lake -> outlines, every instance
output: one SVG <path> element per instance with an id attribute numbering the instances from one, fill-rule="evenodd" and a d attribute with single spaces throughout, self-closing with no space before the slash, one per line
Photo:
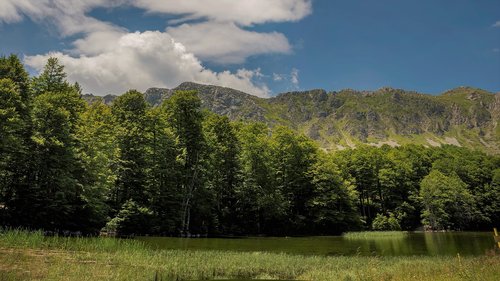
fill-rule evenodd
<path id="1" fill-rule="evenodd" d="M 445 255 L 483 255 L 495 247 L 493 234 L 489 232 L 445 232 L 433 233 L 416 232 L 394 237 L 362 238 L 348 238 L 340 236 L 300 237 L 259 237 L 237 238 L 182 238 L 160 237 L 141 237 L 137 238 L 153 248 L 162 249 L 209 250 L 264 252 L 278 252 L 303 255 L 327 255 L 350 256 L 354 255 L 369 256 L 401 256 L 422 255 L 426 256 Z"/>

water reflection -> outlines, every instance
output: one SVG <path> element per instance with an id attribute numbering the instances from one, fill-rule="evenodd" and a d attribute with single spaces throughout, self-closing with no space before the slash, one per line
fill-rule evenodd
<path id="1" fill-rule="evenodd" d="M 421 233 L 410 233 L 404 236 L 349 239 L 340 236 L 328 237 L 268 238 L 249 238 L 233 239 L 211 238 L 190 238 L 143 237 L 138 239 L 145 241 L 147 245 L 154 248 L 169 249 L 202 250 L 256 251 L 279 252 L 307 255 L 356 255 L 369 256 L 373 255 L 388 256 L 433 255 L 482 255 L 495 247 L 492 233 L 480 232 Z"/>

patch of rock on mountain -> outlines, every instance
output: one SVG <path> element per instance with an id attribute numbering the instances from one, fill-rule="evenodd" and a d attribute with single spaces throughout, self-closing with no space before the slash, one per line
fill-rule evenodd
<path id="1" fill-rule="evenodd" d="M 445 142 L 448 144 L 454 145 L 460 147 L 462 146 L 458 141 L 456 138 L 452 137 L 445 137 Z"/>
<path id="2" fill-rule="evenodd" d="M 441 143 L 435 141 L 429 138 L 426 139 L 427 143 L 433 147 L 437 147 L 441 146 Z"/>
<path id="3" fill-rule="evenodd" d="M 397 147 L 401 145 L 397 142 L 393 140 L 388 140 L 386 141 L 382 141 L 375 143 L 369 143 L 367 144 L 371 146 L 382 147 L 383 145 L 387 145 L 391 147 Z"/>

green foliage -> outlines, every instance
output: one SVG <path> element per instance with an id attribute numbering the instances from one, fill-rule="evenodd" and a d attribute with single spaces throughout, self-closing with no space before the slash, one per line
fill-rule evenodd
<path id="1" fill-rule="evenodd" d="M 272 131 L 271 148 L 271 169 L 275 187 L 280 192 L 284 199 L 285 215 L 290 222 L 286 227 L 294 231 L 300 231 L 307 226 L 308 215 L 307 204 L 311 197 L 314 190 L 312 182 L 312 176 L 311 171 L 317 160 L 317 148 L 312 141 L 304 136 L 296 134 L 286 127 L 277 127 Z"/>
<path id="2" fill-rule="evenodd" d="M 34 78 L 32 85 L 35 95 L 39 95 L 47 92 L 56 93 L 63 92 L 67 91 L 72 88 L 74 89 L 66 80 L 66 74 L 64 70 L 64 65 L 60 64 L 58 59 L 54 57 L 48 58 L 48 60 L 42 72 L 39 76 Z M 78 90 L 76 94 L 79 94 Z"/>
<path id="3" fill-rule="evenodd" d="M 18 224 L 20 218 L 17 214 L 27 208 L 30 205 L 24 205 L 23 198 L 29 197 L 31 193 L 31 185 L 34 174 L 34 166 L 31 153 L 34 149 L 31 140 L 32 133 L 31 122 L 31 94 L 28 75 L 19 59 L 14 55 L 7 57 L 0 57 L 0 180 L 0 219 L 0 223 L 5 224 Z"/>
<path id="4" fill-rule="evenodd" d="M 31 97 L 30 84 L 29 77 L 22 63 L 16 55 L 11 55 L 7 57 L 1 56 L 0 59 L 0 79 L 8 79 L 15 83 L 20 93 L 21 99 L 24 103 L 28 103 Z"/>
<path id="5" fill-rule="evenodd" d="M 22 137 L 23 121 L 21 118 L 20 110 L 23 105 L 21 99 L 18 89 L 14 83 L 9 79 L 4 78 L 0 80 L 0 206 L 0 223 L 5 224 L 7 213 L 6 206 L 8 206 L 16 191 L 13 186 L 16 181 L 16 172 L 15 168 L 18 163 L 18 154 L 23 151 L 22 142 Z"/>
<path id="6" fill-rule="evenodd" d="M 470 222 L 474 219 L 474 199 L 468 191 L 464 182 L 455 175 L 447 176 L 436 170 L 434 170 L 422 180 L 420 194 L 425 209 L 422 214 L 424 226 L 434 230 L 451 229 L 462 229 L 467 227 Z"/>
<path id="7" fill-rule="evenodd" d="M 147 200 L 146 192 L 147 178 L 146 170 L 147 166 L 147 141 L 144 135 L 146 131 L 147 124 L 146 113 L 147 106 L 142 94 L 134 90 L 131 90 L 116 99 L 112 107 L 112 112 L 116 126 L 116 141 L 118 145 L 119 153 L 117 169 L 117 176 L 115 189 L 113 193 L 113 200 L 115 204 L 114 208 L 120 208 L 121 204 L 131 199 L 140 204 L 145 204 Z"/>
<path id="8" fill-rule="evenodd" d="M 236 189 L 240 183 L 240 163 L 238 156 L 240 152 L 240 148 L 234 127 L 227 117 L 211 114 L 204 119 L 203 129 L 207 152 L 206 155 L 206 176 L 207 180 L 206 185 L 207 190 L 212 194 L 210 205 L 214 207 L 212 218 L 215 227 L 214 231 L 222 233 L 233 233 L 238 230 L 237 223 L 237 218 L 235 210 L 237 205 Z"/>
<path id="9" fill-rule="evenodd" d="M 157 219 L 157 223 L 153 228 L 153 232 L 158 233 L 177 233 L 180 224 L 181 208 L 181 197 L 179 187 L 177 183 L 180 177 L 180 166 L 177 161 L 178 149 L 175 141 L 175 137 L 170 129 L 164 113 L 158 108 L 147 111 L 147 116 L 148 124 L 146 133 L 143 135 L 148 139 L 147 152 L 147 193 L 150 209 L 154 212 Z"/>
<path id="10" fill-rule="evenodd" d="M 384 215 L 379 213 L 375 218 L 372 223 L 372 229 L 378 231 L 400 231 L 401 227 L 399 223 L 397 218 L 395 217 L 393 213 L 390 213 L 389 216 Z"/>
<path id="11" fill-rule="evenodd" d="M 360 227 L 360 221 L 358 212 L 356 208 L 356 199 L 358 195 L 354 187 L 349 181 L 343 180 L 341 173 L 332 155 L 320 154 L 320 159 L 315 165 L 312 171 L 314 188 L 314 193 L 308 204 L 310 209 L 311 215 L 318 231 L 326 234 L 337 233 L 348 230 L 354 230 Z"/>
<path id="12" fill-rule="evenodd" d="M 146 207 L 142 207 L 136 203 L 132 200 L 127 200 L 122 206 L 122 207 L 116 216 L 107 223 L 105 229 L 109 233 L 115 233 L 121 235 L 142 234 L 146 234 L 151 233 L 152 227 L 153 212 Z"/>
<path id="13" fill-rule="evenodd" d="M 205 142 L 202 129 L 202 123 L 201 102 L 196 92 L 190 91 L 177 91 L 163 106 L 166 115 L 176 140 L 176 146 L 181 150 L 176 160 L 180 162 L 181 170 L 180 190 L 182 195 L 181 214 L 181 219 L 182 223 L 181 230 L 183 234 L 189 234 L 191 231 L 191 211 L 193 205 L 204 201 L 203 170 L 202 161 L 204 157 L 205 146 Z M 204 218 L 200 217 L 201 220 L 196 222 L 199 231 L 206 231 Z"/>

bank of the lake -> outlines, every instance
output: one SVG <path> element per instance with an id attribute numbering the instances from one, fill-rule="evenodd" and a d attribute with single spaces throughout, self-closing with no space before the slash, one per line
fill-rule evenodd
<path id="1" fill-rule="evenodd" d="M 201 280 L 234 278 L 289 279 L 328 281 L 333 280 L 500 280 L 500 256 L 491 255 L 475 256 L 411 256 L 407 257 L 319 256 L 306 256 L 278 253 L 198 250 L 189 251 L 183 250 L 154 250 L 144 246 L 140 241 L 105 238 L 75 238 L 45 237 L 40 233 L 28 233 L 20 231 L 8 231 L 0 235 L 0 280 L 154 280 L 156 273 L 165 280 Z"/>

